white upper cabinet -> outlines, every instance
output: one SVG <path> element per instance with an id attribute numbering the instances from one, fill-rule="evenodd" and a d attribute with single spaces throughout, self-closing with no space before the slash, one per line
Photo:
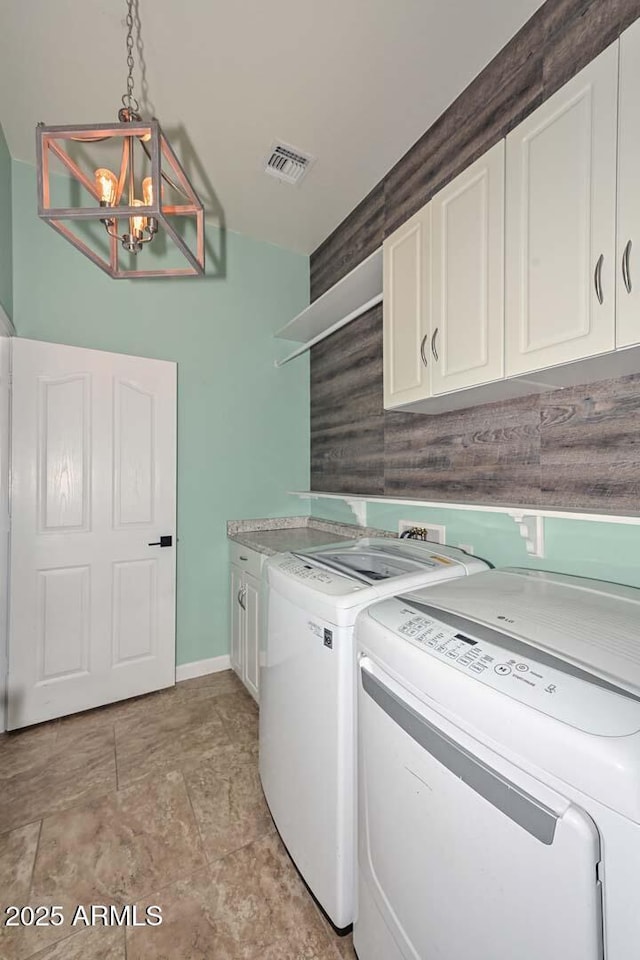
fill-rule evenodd
<path id="1" fill-rule="evenodd" d="M 506 376 L 513 376 L 599 354 L 615 348 L 616 220 L 616 157 L 618 82 L 618 44 L 613 44 L 507 136 L 506 189 Z"/>
<path id="2" fill-rule="evenodd" d="M 384 386 L 384 407 L 389 408 L 430 396 L 429 369 L 427 356 L 429 333 L 428 308 L 429 304 L 428 269 L 430 222 L 430 206 L 426 205 L 383 242 L 383 283 L 384 293 L 383 326 Z"/>
<path id="3" fill-rule="evenodd" d="M 619 348 L 640 343 L 640 104 L 639 100 L 640 84 L 640 19 L 622 35 L 620 49 L 619 133 L 618 144 L 618 236 L 617 259 L 617 310 L 616 343 Z"/>
<path id="4" fill-rule="evenodd" d="M 640 19 L 612 45 L 529 116 L 502 141 L 462 173 L 384 242 L 384 407 L 432 413 L 638 372 L 640 365 L 640 29 Z"/>
<path id="5" fill-rule="evenodd" d="M 505 143 L 503 139 L 436 195 L 431 202 L 431 329 L 430 338 L 431 394 L 436 395 L 502 378 L 504 374 L 504 225 Z"/>

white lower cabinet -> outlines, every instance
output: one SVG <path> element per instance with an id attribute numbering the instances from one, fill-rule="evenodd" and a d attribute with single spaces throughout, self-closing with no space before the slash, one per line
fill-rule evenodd
<path id="1" fill-rule="evenodd" d="M 230 615 L 231 625 L 230 658 L 232 667 L 256 701 L 259 701 L 259 663 L 261 614 L 260 609 L 261 581 L 259 577 L 265 556 L 232 541 L 231 547 L 230 582 Z"/>
<path id="2" fill-rule="evenodd" d="M 260 583 L 251 576 L 244 573 L 244 595 L 243 599 L 244 629 L 244 673 L 243 680 L 247 688 L 258 702 L 259 696 L 259 648 Z"/>
<path id="3" fill-rule="evenodd" d="M 230 654 L 231 666 L 242 680 L 244 655 L 243 650 L 244 616 L 241 602 L 243 587 L 243 572 L 236 564 L 230 563 L 230 611 L 231 631 Z"/>

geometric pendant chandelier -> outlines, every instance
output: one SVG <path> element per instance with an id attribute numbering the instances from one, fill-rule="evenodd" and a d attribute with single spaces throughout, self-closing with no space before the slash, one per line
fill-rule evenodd
<path id="1" fill-rule="evenodd" d="M 37 125 L 36 132 L 38 191 L 38 215 L 112 278 L 134 278 L 200 276 L 204 274 L 204 212 L 202 204 L 156 119 L 144 122 L 139 113 L 139 103 L 133 95 L 133 0 L 127 0 L 127 92 L 123 97 L 117 123 L 57 126 Z M 57 177 L 51 169 L 57 163 L 72 177 Z M 114 146 L 119 158 L 117 167 L 113 162 Z"/>

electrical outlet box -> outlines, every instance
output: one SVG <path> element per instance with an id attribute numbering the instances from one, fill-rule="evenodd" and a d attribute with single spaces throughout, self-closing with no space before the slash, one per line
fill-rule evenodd
<path id="1" fill-rule="evenodd" d="M 416 534 L 412 539 L 424 540 L 434 543 L 445 543 L 445 526 L 421 521 L 400 520 L 398 524 L 398 531 L 401 536 L 406 530 L 415 530 Z M 419 531 L 420 535 L 416 532 Z"/>

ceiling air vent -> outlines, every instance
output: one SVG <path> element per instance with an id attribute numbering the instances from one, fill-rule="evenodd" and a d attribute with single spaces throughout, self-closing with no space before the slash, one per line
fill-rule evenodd
<path id="1" fill-rule="evenodd" d="M 287 183 L 298 184 L 302 179 L 313 162 L 315 158 L 290 145 L 279 142 L 274 142 L 268 155 L 265 166 L 265 173 Z"/>

